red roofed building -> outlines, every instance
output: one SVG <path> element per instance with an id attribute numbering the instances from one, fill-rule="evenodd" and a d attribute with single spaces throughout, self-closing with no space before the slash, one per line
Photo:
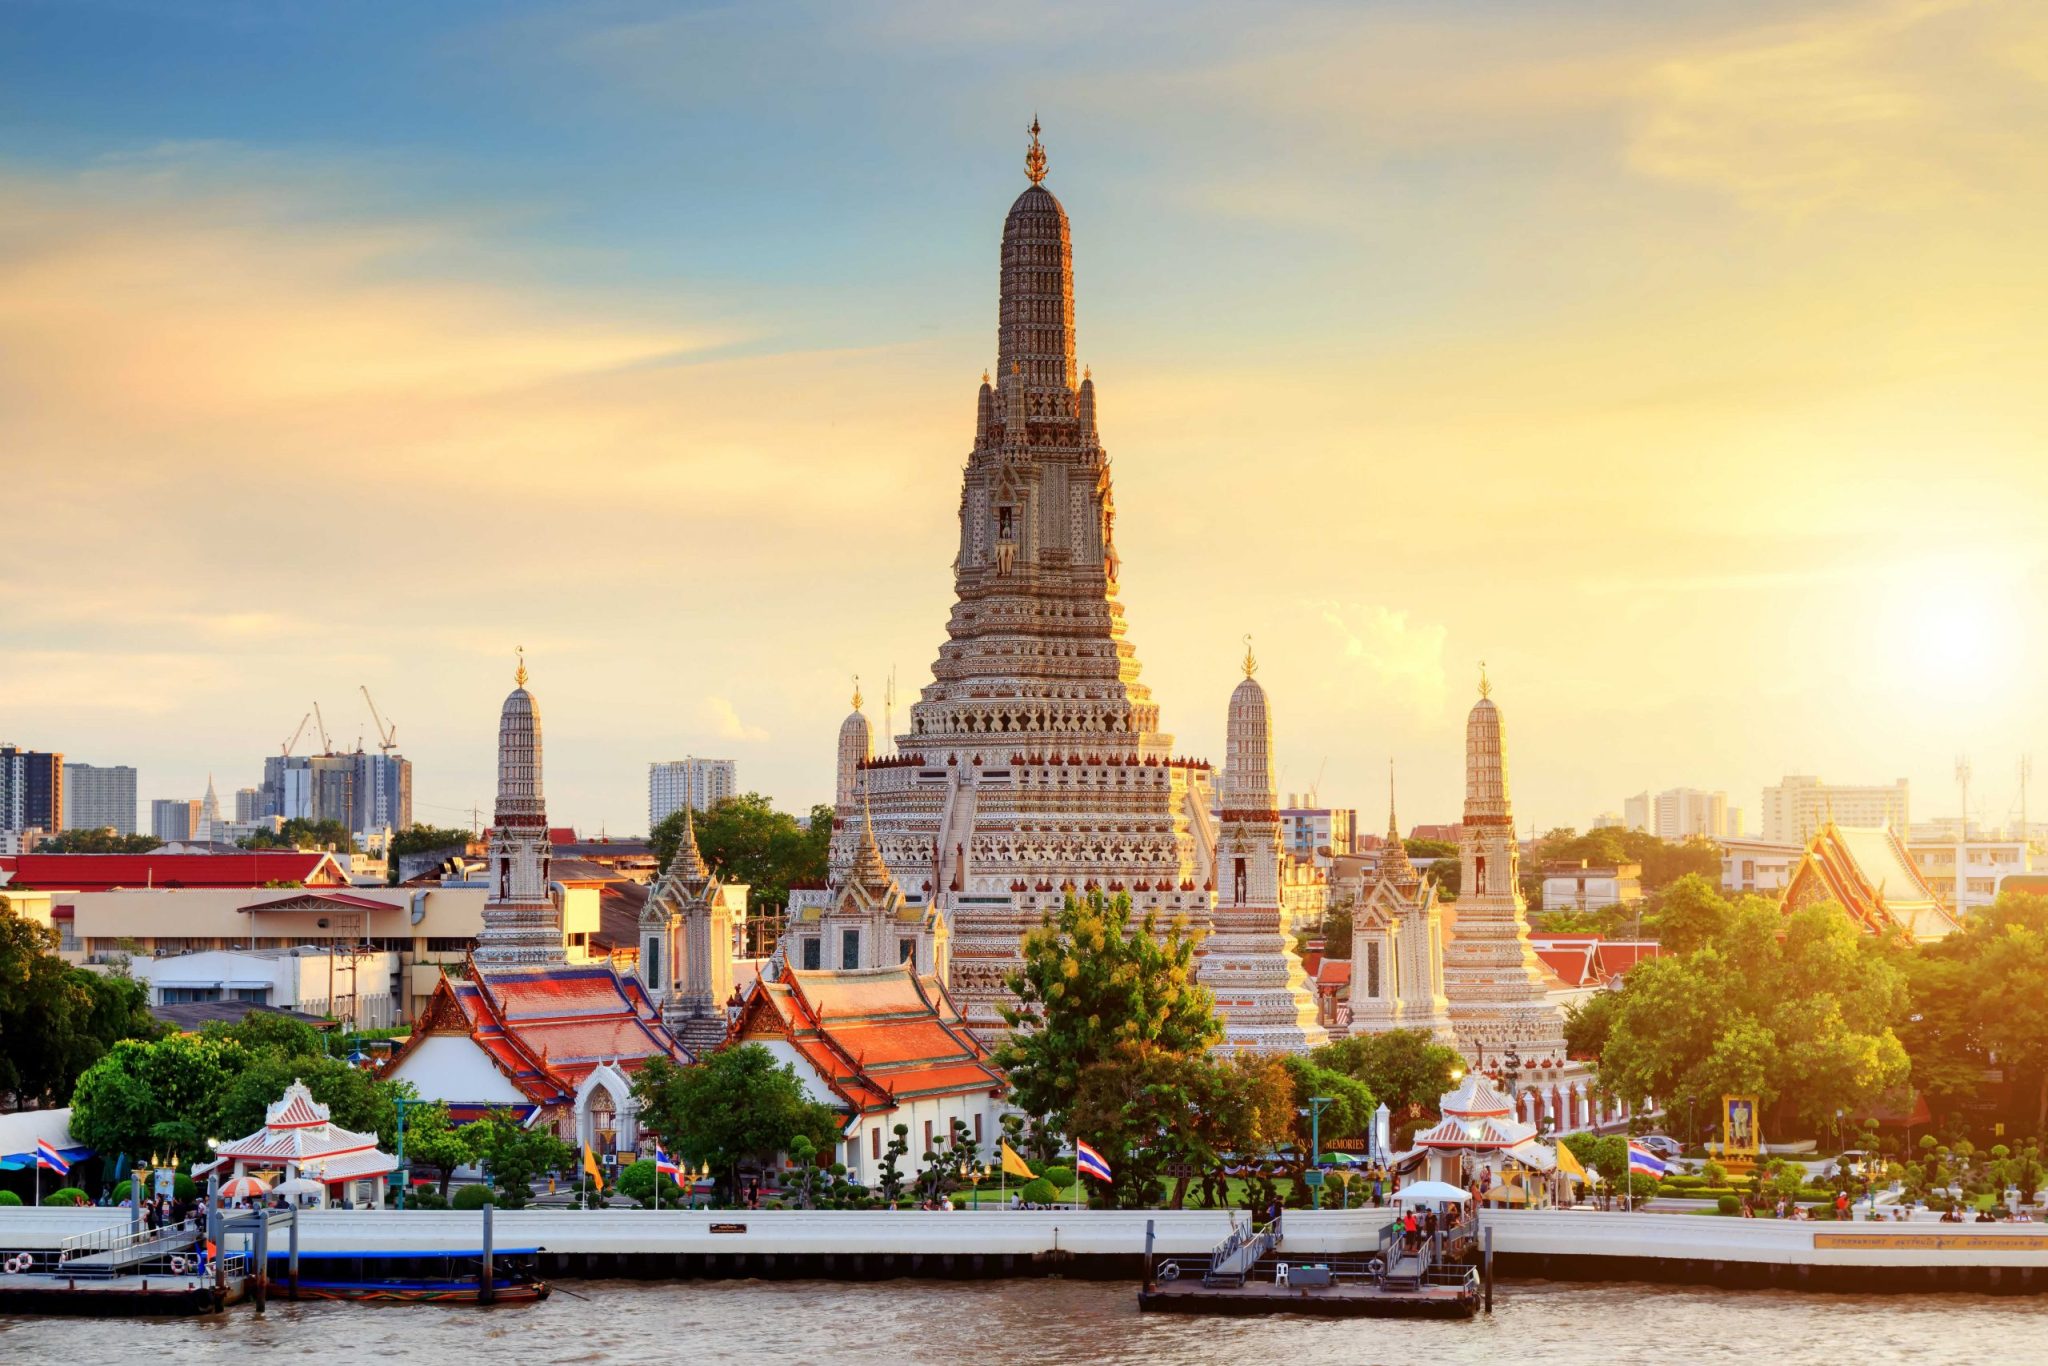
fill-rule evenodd
<path id="1" fill-rule="evenodd" d="M 659 1010 L 636 977 L 620 976 L 605 964 L 478 969 L 472 964 L 467 978 L 443 977 L 415 1030 L 386 1067 L 384 1077 L 410 1081 L 424 1099 L 444 1101 L 458 1123 L 509 1107 L 553 1128 L 566 1143 L 590 1145 L 597 1153 L 633 1152 L 638 1144 L 638 1104 L 630 1092 L 631 1079 L 651 1058 L 664 1057 L 683 1064 L 693 1060 L 661 1022 Z"/>
<path id="2" fill-rule="evenodd" d="M 333 887 L 347 887 L 348 876 L 330 853 L 285 850 L 214 854 L 28 854 L 0 857 L 0 885 L 22 889 L 54 889 L 79 892 L 148 888 L 248 888 L 276 884 Z"/>
<path id="3" fill-rule="evenodd" d="M 779 979 L 756 981 L 728 1035 L 727 1045 L 757 1043 L 794 1068 L 812 1098 L 837 1107 L 842 1115 L 841 1159 L 853 1179 L 872 1184 L 898 1124 L 908 1126 L 909 1166 L 914 1171 L 927 1149 L 945 1140 L 956 1118 L 965 1126 L 984 1157 L 995 1150 L 1005 1087 L 984 1046 L 968 1031 L 935 976 L 919 974 L 911 963 L 834 972 L 785 969 Z"/>
<path id="4" fill-rule="evenodd" d="M 1829 819 L 1812 836 L 1781 897 L 1781 907 L 1788 913 L 1811 904 L 1838 903 L 1865 932 L 1924 942 L 1939 939 L 1959 928 L 1959 922 L 1927 883 L 1906 847 L 1889 827 L 1844 827 Z"/>

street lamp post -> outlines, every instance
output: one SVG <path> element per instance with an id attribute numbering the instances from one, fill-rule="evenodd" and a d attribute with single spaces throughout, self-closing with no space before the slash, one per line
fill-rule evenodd
<path id="1" fill-rule="evenodd" d="M 1309 1098 L 1311 1123 L 1311 1148 L 1310 1161 L 1318 1179 L 1311 1182 L 1313 1205 L 1319 1211 L 1321 1201 L 1319 1122 L 1321 1108 L 1334 1102 L 1334 1098 L 1325 1096 L 1314 1096 Z"/>
<path id="2" fill-rule="evenodd" d="M 402 1094 L 394 1097 L 396 1115 L 397 1175 L 399 1182 L 395 1207 L 401 1211 L 405 1209 L 405 1198 L 409 1184 L 409 1173 L 405 1158 L 405 1114 L 408 1098 Z"/>

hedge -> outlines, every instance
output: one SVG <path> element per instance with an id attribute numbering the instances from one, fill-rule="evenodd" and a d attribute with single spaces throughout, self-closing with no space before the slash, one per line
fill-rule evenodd
<path id="1" fill-rule="evenodd" d="M 89 1205 L 91 1200 L 82 1189 L 74 1187 L 63 1187 L 44 1196 L 41 1202 L 42 1206 L 71 1207 Z"/>
<path id="2" fill-rule="evenodd" d="M 190 1201 L 198 1198 L 199 1188 L 193 1178 L 181 1172 L 174 1175 L 174 1195 L 176 1199 Z M 124 1179 L 114 1187 L 112 1198 L 116 1204 L 124 1204 L 129 1200 L 132 1180 Z M 152 1177 L 145 1185 L 145 1198 L 154 1197 L 154 1183 Z"/>
<path id="3" fill-rule="evenodd" d="M 20 1196 L 11 1191 L 0 1190 L 0 1207 L 15 1207 L 23 1204 Z"/>

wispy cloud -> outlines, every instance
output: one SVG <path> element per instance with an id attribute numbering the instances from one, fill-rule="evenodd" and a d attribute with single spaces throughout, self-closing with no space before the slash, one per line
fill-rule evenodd
<path id="1" fill-rule="evenodd" d="M 708 694 L 699 703 L 699 718 L 703 725 L 713 734 L 722 739 L 756 742 L 768 740 L 769 736 L 766 730 L 743 721 L 733 703 L 727 698 Z"/>

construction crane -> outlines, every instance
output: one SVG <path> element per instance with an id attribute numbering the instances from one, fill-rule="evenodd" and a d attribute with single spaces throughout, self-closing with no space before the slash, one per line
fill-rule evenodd
<path id="1" fill-rule="evenodd" d="M 302 719 L 297 728 L 289 739 L 282 744 L 281 751 L 283 756 L 288 758 L 302 735 L 307 725 L 312 719 L 312 713 L 308 712 Z"/>
<path id="2" fill-rule="evenodd" d="M 380 751 L 387 755 L 397 748 L 395 740 L 395 725 L 387 727 L 380 716 L 368 691 L 366 685 L 362 685 L 361 690 L 368 706 L 376 729 L 380 736 Z"/>
<path id="3" fill-rule="evenodd" d="M 324 725 L 324 718 L 321 714 L 319 705 L 316 700 L 313 704 L 313 713 L 321 739 L 323 754 L 334 754 L 330 736 Z"/>

